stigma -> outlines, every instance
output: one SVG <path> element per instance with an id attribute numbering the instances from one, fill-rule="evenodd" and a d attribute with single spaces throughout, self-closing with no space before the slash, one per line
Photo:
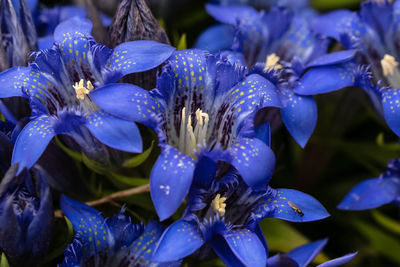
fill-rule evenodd
<path id="1" fill-rule="evenodd" d="M 186 114 L 186 108 L 184 107 L 181 112 L 181 120 L 179 136 L 179 150 L 190 156 L 194 157 L 194 153 L 197 149 L 197 144 L 203 145 L 206 141 L 207 128 L 208 130 L 209 115 L 201 110 L 202 109 L 197 109 L 195 113 L 195 121 L 192 122 L 192 114 Z"/>
<path id="2" fill-rule="evenodd" d="M 282 65 L 277 63 L 280 61 L 280 57 L 278 56 L 274 53 L 272 53 L 266 57 L 266 62 L 264 68 L 264 72 L 269 72 L 273 70 L 277 70 L 282 68 Z"/>
<path id="3" fill-rule="evenodd" d="M 90 90 L 94 89 L 93 85 L 92 85 L 91 81 L 87 81 L 86 83 L 86 87 L 84 84 L 84 80 L 82 78 L 79 82 L 79 84 L 77 81 L 73 87 L 75 90 L 77 100 L 78 99 L 83 100 L 85 99 L 85 95 L 89 94 Z"/>
<path id="4" fill-rule="evenodd" d="M 220 197 L 220 194 L 217 194 L 211 203 L 211 206 L 214 212 L 218 213 L 221 217 L 225 215 L 225 210 L 226 204 L 225 202 L 227 198 L 225 197 Z"/>

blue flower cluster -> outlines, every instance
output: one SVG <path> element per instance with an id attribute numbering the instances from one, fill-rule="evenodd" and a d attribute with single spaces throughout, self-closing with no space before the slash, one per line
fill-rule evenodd
<path id="1" fill-rule="evenodd" d="M 272 123 L 270 109 L 279 109 L 278 119 L 301 147 L 305 147 L 317 124 L 317 105 L 314 95 L 331 92 L 350 86 L 362 87 L 369 95 L 376 110 L 396 134 L 400 137 L 400 51 L 398 46 L 400 1 L 366 1 L 358 12 L 341 10 L 322 15 L 308 7 L 307 1 L 212 1 L 204 7 L 219 24 L 208 29 L 199 36 L 194 48 L 179 50 L 170 45 L 152 40 L 130 40 L 111 48 L 94 40 L 93 25 L 99 22 L 108 25 L 122 19 L 123 14 L 116 14 L 113 20 L 99 13 L 97 22 L 84 18 L 86 10 L 71 6 L 48 9 L 37 5 L 36 1 L 0 1 L 0 115 L 0 170 L 3 177 L 0 186 L 0 249 L 11 266 L 41 266 L 48 261 L 48 249 L 55 235 L 53 204 L 61 209 L 75 233 L 58 262 L 61 267 L 92 266 L 179 266 L 188 258 L 204 260 L 218 256 L 226 266 L 307 266 L 327 243 L 326 239 L 304 245 L 284 254 L 269 255 L 267 243 L 260 222 L 268 217 L 293 222 L 309 222 L 325 219 L 329 214 L 322 204 L 312 196 L 294 189 L 270 187 L 277 159 L 271 145 Z M 83 185 L 92 171 L 75 173 L 76 162 L 60 152 L 60 147 L 71 155 L 81 155 L 86 161 L 99 166 L 96 172 L 120 169 L 129 153 L 143 153 L 143 145 L 150 140 L 158 142 L 159 153 L 148 167 L 150 197 L 157 217 L 147 223 L 133 223 L 125 205 L 113 216 L 106 218 L 92 206 L 70 198 L 89 199 L 68 183 L 74 176 Z M 387 203 L 400 204 L 400 159 L 390 161 L 386 172 L 355 187 L 337 208 L 357 210 L 375 208 Z M 129 76 L 151 71 L 157 71 L 156 89 L 146 90 L 125 80 Z M 339 266 L 353 259 L 357 252 L 325 262 L 319 266 Z M 335 38 L 345 49 L 333 52 L 329 48 Z M 135 32 L 129 20 L 123 30 Z M 126 4 L 137 1 L 121 1 L 121 11 Z M 108 202 L 116 204 L 113 197 L 109 197 Z"/>

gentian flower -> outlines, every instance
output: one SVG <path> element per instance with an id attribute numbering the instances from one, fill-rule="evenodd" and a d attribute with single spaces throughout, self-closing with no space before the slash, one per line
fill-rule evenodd
<path id="1" fill-rule="evenodd" d="M 112 50 L 103 45 L 97 44 L 90 35 L 91 25 L 90 21 L 76 17 L 62 23 L 56 28 L 54 36 L 56 42 L 51 49 L 41 50 L 33 54 L 34 60 L 28 67 L 15 67 L 0 74 L 0 80 L 2 84 L 0 98 L 17 96 L 29 99 L 32 111 L 32 119 L 21 132 L 16 141 L 13 154 L 12 163 L 20 162 L 20 168 L 25 166 L 29 168 L 36 162 L 52 138 L 57 134 L 66 134 L 74 141 L 87 156 L 108 165 L 113 151 L 106 146 L 125 151 L 138 153 L 142 151 L 142 145 L 139 132 L 135 124 L 118 119 L 105 113 L 95 104 L 88 95 L 89 91 L 96 91 L 100 86 L 118 81 L 124 74 L 150 69 L 157 66 L 170 56 L 174 49 L 170 46 L 151 41 L 141 41 L 124 43 Z"/>
<path id="2" fill-rule="evenodd" d="M 264 236 L 258 222 L 265 218 L 277 218 L 297 222 L 305 222 L 323 219 L 329 215 L 323 206 L 311 196 L 295 190 L 287 189 L 273 189 L 267 186 L 262 189 L 254 189 L 246 185 L 236 171 L 231 170 L 219 180 L 214 177 L 207 186 L 205 183 L 200 187 L 193 188 L 189 195 L 187 208 L 183 218 L 177 221 L 167 228 L 161 237 L 153 256 L 154 261 L 164 262 L 181 259 L 194 253 L 196 257 L 206 258 L 212 249 L 218 255 L 227 266 L 266 266 L 268 250 Z"/>
<path id="3" fill-rule="evenodd" d="M 325 246 L 329 239 L 323 239 L 317 241 L 306 244 L 298 247 L 284 254 L 277 254 L 272 257 L 268 258 L 267 262 L 267 266 L 272 267 L 298 267 L 302 266 L 305 267 L 309 265 L 316 257 L 321 251 Z M 352 260 L 357 254 L 356 252 L 338 258 L 332 259 L 317 266 L 320 267 L 334 267 L 343 265 Z"/>
<path id="4" fill-rule="evenodd" d="M 372 178 L 364 181 L 355 186 L 346 196 L 338 206 L 339 209 L 350 210 L 361 210 L 377 208 L 385 204 L 392 203 L 396 204 L 400 206 L 400 159 L 395 159 L 388 163 L 386 171 L 377 178 Z"/>
<path id="5" fill-rule="evenodd" d="M 398 62 L 400 59 L 400 50 L 398 46 L 399 35 L 400 33 L 399 23 L 400 1 L 395 1 L 391 4 L 392 1 L 368 1 L 361 3 L 361 10 L 358 12 L 353 12 L 346 10 L 338 10 L 314 19 L 313 28 L 317 31 L 337 40 L 347 49 L 357 49 L 357 62 L 360 64 L 368 65 L 370 69 L 370 73 L 359 86 L 367 92 L 379 114 L 384 116 L 390 128 L 400 137 L 400 122 L 399 118 L 400 110 L 399 100 L 400 80 L 400 73 Z"/>
<path id="6" fill-rule="evenodd" d="M 155 263 L 151 261 L 151 256 L 158 240 L 164 229 L 161 225 L 153 221 L 145 226 L 141 223 L 132 225 L 130 217 L 124 215 L 125 207 L 112 217 L 104 219 L 97 210 L 83 203 L 71 199 L 65 196 L 61 196 L 61 207 L 66 216 L 71 222 L 76 233 L 74 240 L 67 248 L 64 253 L 64 263 L 59 267 L 72 267 L 83 266 L 104 267 L 125 266 L 123 267 L 144 266 L 179 266 L 180 262 L 176 261 L 163 264 Z"/>
<path id="7" fill-rule="evenodd" d="M 282 120 L 290 133 L 300 146 L 305 146 L 315 127 L 317 120 L 317 106 L 312 95 L 331 91 L 355 84 L 358 72 L 353 61 L 354 51 L 349 51 L 326 54 L 329 43 L 328 39 L 314 33 L 311 29 L 307 18 L 284 7 L 274 6 L 267 12 L 263 11 L 259 12 L 248 6 L 218 6 L 210 4 L 206 6 L 208 12 L 217 20 L 223 23 L 234 26 L 235 30 L 235 38 L 230 52 L 224 52 L 230 54 L 230 58 L 236 62 L 241 62 L 253 69 L 249 73 L 258 73 L 273 82 L 279 90 L 281 102 L 281 110 Z M 208 37 L 216 39 L 216 35 Z"/>
<path id="8" fill-rule="evenodd" d="M 273 171 L 275 160 L 272 150 L 265 143 L 257 139 L 253 125 L 253 119 L 258 110 L 264 107 L 280 105 L 274 86 L 258 74 L 245 76 L 246 69 L 232 64 L 222 57 L 210 55 L 203 50 L 177 50 L 167 62 L 157 81 L 157 89 L 149 92 L 133 85 L 124 84 L 104 87 L 89 94 L 92 100 L 107 112 L 120 118 L 145 124 L 158 132 L 161 154 L 153 167 L 150 177 L 150 191 L 157 213 L 162 221 L 172 215 L 182 202 L 191 187 L 194 173 L 202 171 L 205 180 L 216 171 L 216 161 L 224 161 L 234 166 L 241 174 L 248 186 L 262 186 L 266 184 Z"/>
<path id="9" fill-rule="evenodd" d="M 0 250 L 5 253 L 11 266 L 36 266 L 43 258 L 46 254 L 51 238 L 53 222 L 53 217 L 52 200 L 50 190 L 47 184 L 45 172 L 40 168 L 34 168 L 30 171 L 34 173 L 36 180 L 36 187 L 30 173 L 25 168 L 20 175 L 16 175 L 18 164 L 11 167 L 5 175 L 0 185 Z"/>

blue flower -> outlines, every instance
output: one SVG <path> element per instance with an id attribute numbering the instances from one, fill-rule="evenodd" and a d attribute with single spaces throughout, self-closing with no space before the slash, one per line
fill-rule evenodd
<path id="1" fill-rule="evenodd" d="M 300 246 L 284 254 L 278 254 L 271 257 L 267 259 L 267 266 L 272 267 L 284 267 L 282 266 L 291 267 L 308 266 L 311 262 L 321 251 L 325 246 L 329 239 L 323 239 L 317 241 Z M 356 252 L 338 258 L 332 259 L 317 266 L 322 267 L 334 267 L 343 265 L 352 260 L 357 254 Z"/>
<path id="2" fill-rule="evenodd" d="M 350 210 L 363 210 L 376 208 L 389 203 L 394 203 L 400 206 L 400 159 L 395 159 L 388 163 L 386 171 L 377 178 L 372 178 L 364 181 L 355 186 L 346 196 L 338 206 L 339 209 Z"/>
<path id="3" fill-rule="evenodd" d="M 164 229 L 162 226 L 155 222 L 151 222 L 145 226 L 141 223 L 132 225 L 130 217 L 124 215 L 125 207 L 112 217 L 104 219 L 98 211 L 91 207 L 83 203 L 71 199 L 65 196 L 61 196 L 61 207 L 66 216 L 71 222 L 76 233 L 74 240 L 67 248 L 64 253 L 65 258 L 64 263 L 59 266 L 64 267 L 88 266 L 99 267 L 103 267 L 124 266 L 128 267 L 139 266 L 179 266 L 181 262 L 175 261 L 162 264 L 152 262 L 151 257 L 155 246 Z"/>
<path id="4" fill-rule="evenodd" d="M 0 185 L 0 250 L 4 251 L 11 266 L 36 266 L 39 262 L 46 255 L 52 234 L 53 218 L 52 200 L 50 190 L 43 169 L 36 167 L 31 170 L 34 174 L 36 178 L 36 185 L 29 172 L 25 168 L 20 175 L 16 175 L 18 163 L 10 168 L 4 177 Z"/>
<path id="5" fill-rule="evenodd" d="M 157 213 L 162 221 L 172 215 L 182 202 L 188 192 L 193 180 L 193 173 L 204 172 L 206 180 L 209 172 L 214 174 L 217 161 L 223 161 L 231 164 L 239 171 L 249 186 L 261 186 L 267 183 L 273 172 L 275 159 L 272 151 L 265 143 L 256 138 L 252 120 L 259 109 L 269 106 L 281 106 L 274 85 L 256 73 L 245 77 L 246 69 L 232 64 L 222 57 L 210 55 L 201 50 L 184 50 L 175 52 L 167 62 L 157 82 L 157 89 L 149 92 L 132 85 L 123 84 L 104 87 L 89 94 L 92 100 L 107 112 L 120 118 L 145 124 L 158 132 L 161 154 L 153 167 L 150 177 L 150 191 Z"/>
<path id="6" fill-rule="evenodd" d="M 229 59 L 252 67 L 251 73 L 258 73 L 273 82 L 279 90 L 281 102 L 281 113 L 283 122 L 294 139 L 304 148 L 315 127 L 317 120 L 317 107 L 312 95 L 336 90 L 356 83 L 357 71 L 355 64 L 353 63 L 354 51 L 349 51 L 326 54 L 329 43 L 328 39 L 313 32 L 310 27 L 308 17 L 295 13 L 284 7 L 273 6 L 268 12 L 259 12 L 248 6 L 226 6 L 206 5 L 208 12 L 217 20 L 234 28 L 235 35 L 231 51 L 225 53 L 230 54 Z M 209 40 L 218 38 L 214 34 L 210 33 Z M 216 30 L 217 34 L 222 34 Z"/>
<path id="7" fill-rule="evenodd" d="M 398 45 L 398 40 L 400 32 L 399 23 L 400 1 L 396 1 L 392 4 L 386 0 L 384 1 L 366 1 L 361 4 L 361 10 L 358 12 L 353 12 L 346 10 L 340 10 L 332 12 L 315 19 L 313 23 L 313 28 L 317 31 L 338 40 L 347 49 L 356 49 L 358 53 L 357 58 L 358 63 L 370 66 L 370 72 L 363 82 L 356 85 L 362 88 L 367 92 L 379 114 L 384 116 L 390 128 L 400 137 L 400 122 L 399 118 L 400 110 L 399 100 L 400 80 L 400 70 L 398 64 L 400 57 L 400 51 Z"/>
<path id="8" fill-rule="evenodd" d="M 183 218 L 169 226 L 162 235 L 154 253 L 153 260 L 163 262 L 181 259 L 192 254 L 202 259 L 208 256 L 212 248 L 227 266 L 266 266 L 268 248 L 261 229 L 258 223 L 265 218 L 277 218 L 297 222 L 305 222 L 323 219 L 329 215 L 323 206 L 311 196 L 295 190 L 287 189 L 273 189 L 268 186 L 258 189 L 249 188 L 232 168 L 219 181 L 215 177 L 207 183 L 197 187 L 193 187 L 188 199 L 188 205 Z"/>
<path id="9" fill-rule="evenodd" d="M 95 104 L 88 95 L 89 91 L 95 91 L 104 85 L 116 82 L 123 76 L 130 73 L 148 70 L 157 66 L 167 59 L 175 49 L 170 46 L 151 41 L 140 41 L 124 43 L 112 50 L 103 45 L 97 44 L 89 34 L 92 26 L 88 20 L 76 18 L 61 23 L 56 29 L 54 35 L 56 42 L 51 49 L 41 50 L 33 54 L 34 60 L 28 67 L 15 67 L 0 74 L 0 80 L 2 84 L 0 98 L 18 96 L 29 99 L 32 112 L 32 121 L 28 123 L 17 138 L 13 154 L 12 163 L 20 162 L 20 168 L 25 166 L 29 168 L 36 162 L 52 138 L 57 134 L 66 134 L 90 157 L 101 162 L 107 161 L 106 154 L 109 149 L 105 145 L 117 149 L 130 152 L 142 152 L 142 144 L 139 131 L 135 124 L 118 119 L 104 112 Z"/>

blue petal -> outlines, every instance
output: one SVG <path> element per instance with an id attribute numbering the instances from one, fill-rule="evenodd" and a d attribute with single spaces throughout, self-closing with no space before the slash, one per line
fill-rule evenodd
<path id="1" fill-rule="evenodd" d="M 60 201 L 60 205 L 65 215 L 70 221 L 75 231 L 80 235 L 84 253 L 86 258 L 89 255 L 98 255 L 98 252 L 107 247 L 109 248 L 113 239 L 107 225 L 99 212 L 95 209 L 83 203 L 74 200 L 62 195 Z"/>
<path id="2" fill-rule="evenodd" d="M 320 252 L 325 246 L 328 241 L 328 239 L 324 239 L 303 245 L 292 250 L 285 254 L 287 256 L 293 259 L 298 263 L 300 267 L 304 267 L 306 266 L 313 261 L 313 260 Z"/>
<path id="3" fill-rule="evenodd" d="M 56 134 L 53 128 L 51 118 L 45 115 L 43 115 L 30 122 L 26 125 L 18 136 L 14 148 L 12 159 L 12 164 L 19 162 L 19 170 L 22 170 L 23 166 L 29 168 L 33 166 L 42 154 L 51 140 Z"/>
<path id="4" fill-rule="evenodd" d="M 170 57 L 175 50 L 175 48 L 165 44 L 160 43 L 153 41 L 141 40 L 139 41 L 125 42 L 114 48 L 113 52 L 108 62 L 108 66 L 113 69 L 120 71 L 124 75 L 131 73 L 144 71 L 152 69 L 158 66 Z"/>
<path id="5" fill-rule="evenodd" d="M 365 35 L 366 33 L 365 27 L 363 23 L 360 23 L 360 20 L 357 14 L 348 10 L 337 10 L 324 15 L 318 17 L 312 20 L 311 24 L 314 31 L 321 34 L 340 40 L 341 34 L 345 33 L 355 38 L 359 38 Z"/>
<path id="6" fill-rule="evenodd" d="M 215 18 L 219 22 L 228 24 L 235 25 L 237 21 L 237 19 L 247 19 L 245 18 L 251 19 L 255 17 L 256 15 L 258 18 L 258 12 L 253 8 L 249 6 L 240 5 L 224 6 L 210 4 L 206 4 L 206 9 L 209 14 Z"/>
<path id="7" fill-rule="evenodd" d="M 183 220 L 179 220 L 168 227 L 165 231 L 161 237 L 153 255 L 153 260 L 162 262 L 175 261 L 183 258 L 190 255 L 202 246 L 205 242 L 199 229 L 196 223 L 188 221 Z"/>
<path id="8" fill-rule="evenodd" d="M 352 260 L 358 253 L 359 252 L 354 252 L 356 253 L 348 254 L 347 255 L 337 258 L 336 258 L 321 264 L 316 267 L 336 267 L 341 266 Z"/>
<path id="9" fill-rule="evenodd" d="M 268 254 L 268 247 L 267 242 L 265 238 L 265 236 L 260 225 L 261 224 L 257 224 L 254 231 L 257 236 L 262 243 L 266 252 L 267 256 Z"/>
<path id="10" fill-rule="evenodd" d="M 94 136 L 98 139 L 103 143 L 113 148 L 133 153 L 142 153 L 142 141 L 140 133 L 135 123 L 119 119 L 101 111 L 97 111 L 87 116 L 87 121 L 86 126 Z"/>
<path id="11" fill-rule="evenodd" d="M 392 6 L 389 0 L 384 2 L 385 3 L 380 3 L 372 1 L 368 1 L 370 2 L 365 2 L 361 4 L 361 9 L 359 13 L 361 19 L 363 23 L 373 29 L 380 36 L 384 42 L 386 34 L 392 26 L 393 18 Z"/>
<path id="12" fill-rule="evenodd" d="M 160 105 L 151 95 L 148 91 L 134 85 L 128 84 L 111 84 L 96 89 L 90 92 L 90 97 L 100 108 L 113 115 L 122 119 L 141 123 L 150 126 L 152 125 L 151 121 L 152 115 L 162 113 Z"/>
<path id="13" fill-rule="evenodd" d="M 382 102 L 384 114 L 386 121 L 391 129 L 399 136 L 400 136 L 400 89 L 387 89 L 382 92 Z"/>
<path id="14" fill-rule="evenodd" d="M 192 183 L 193 175 L 195 166 L 193 160 L 188 156 L 166 144 L 153 167 L 150 177 L 150 191 L 153 202 L 158 215 L 161 221 L 166 219 L 171 216 L 182 203 Z"/>
<path id="15" fill-rule="evenodd" d="M 210 27 L 203 32 L 198 38 L 195 43 L 194 47 L 207 50 L 213 53 L 220 52 L 218 51 L 229 49 L 233 43 L 234 31 L 233 27 L 231 25 L 222 24 L 216 25 Z"/>
<path id="16" fill-rule="evenodd" d="M 270 194 L 264 197 L 257 208 L 256 213 L 260 218 L 278 218 L 295 222 L 303 222 L 319 220 L 323 219 L 329 216 L 329 214 L 323 206 L 314 198 L 309 195 L 296 190 L 288 189 L 271 189 Z"/>
<path id="17" fill-rule="evenodd" d="M 136 265 L 131 262 L 129 263 L 133 264 L 128 266 L 140 266 L 142 262 L 143 263 L 148 261 L 150 262 L 153 254 L 155 250 L 155 247 L 158 241 L 164 230 L 164 228 L 158 223 L 154 221 L 150 221 L 145 227 L 141 236 L 134 241 L 130 247 L 131 252 L 133 255 Z M 154 265 L 157 266 L 159 265 Z"/>
<path id="18" fill-rule="evenodd" d="M 283 254 L 277 254 L 273 256 L 268 258 L 267 261 L 267 266 L 270 267 L 299 267 L 299 266 L 294 260 L 287 256 Z"/>
<path id="19" fill-rule="evenodd" d="M 355 64 L 350 62 L 346 62 L 346 63 L 334 65 L 319 67 L 312 68 L 307 71 L 301 78 L 298 85 L 295 89 L 295 93 L 303 95 L 311 95 L 330 92 L 333 91 L 338 90 L 345 87 L 354 85 L 355 79 L 355 72 L 356 68 Z"/>
<path id="20" fill-rule="evenodd" d="M 196 167 L 194 172 L 193 185 L 196 188 L 201 188 L 206 189 L 210 188 L 210 186 L 215 177 L 215 175 L 217 171 L 217 162 L 215 161 L 210 157 L 204 154 L 198 155 L 198 159 L 196 163 Z"/>
<path id="21" fill-rule="evenodd" d="M 0 82 L 2 85 L 2 87 L 0 91 L 0 98 L 10 97 L 17 96 L 23 96 L 23 92 L 22 87 L 31 82 L 27 81 L 26 82 L 26 77 L 29 77 L 30 69 L 25 67 L 15 67 L 10 69 L 9 69 L 1 73 L 0 74 Z"/>
<path id="22" fill-rule="evenodd" d="M 64 21 L 59 24 L 54 31 L 54 40 L 58 43 L 62 43 L 65 39 L 66 38 L 71 39 L 77 37 L 87 36 L 91 36 L 90 33 L 92 28 L 92 24 L 90 20 L 83 18 L 78 17 L 74 17 L 72 18 Z"/>
<path id="23" fill-rule="evenodd" d="M 215 235 L 212 240 L 212 246 L 215 252 L 218 256 L 223 262 L 226 266 L 245 267 L 245 266 L 239 258 L 233 252 L 227 243 L 227 242 L 223 237 L 219 235 Z"/>
<path id="24" fill-rule="evenodd" d="M 317 120 L 317 106 L 315 101 L 312 96 L 303 96 L 295 94 L 292 90 L 286 90 L 282 93 L 288 98 L 282 101 L 284 106 L 281 109 L 282 119 L 286 127 L 290 133 L 296 141 L 301 147 L 304 147 L 312 134 L 315 128 Z"/>
<path id="25" fill-rule="evenodd" d="M 275 157 L 272 151 L 265 143 L 258 139 L 253 139 L 243 138 L 230 147 L 229 150 L 231 154 L 233 159 L 231 163 L 239 172 L 248 186 L 263 186 L 267 184 L 273 173 L 275 165 Z"/>
<path id="26" fill-rule="evenodd" d="M 53 35 L 49 35 L 39 38 L 38 39 L 38 47 L 41 51 L 43 49 L 51 48 L 54 42 L 54 38 Z"/>
<path id="27" fill-rule="evenodd" d="M 249 266 L 257 266 L 264 267 L 266 266 L 267 256 L 265 249 L 262 243 L 259 239 L 256 234 L 247 229 L 240 229 L 236 230 L 231 230 L 228 234 L 224 235 L 225 240 L 232 251 L 240 260 L 244 265 Z"/>
<path id="28" fill-rule="evenodd" d="M 352 210 L 362 210 L 376 208 L 380 206 L 391 202 L 395 200 L 400 194 L 400 180 L 395 177 L 389 177 L 387 178 L 374 178 L 366 180 L 360 183 L 353 188 L 342 201 L 338 206 L 339 209 Z"/>
<path id="29" fill-rule="evenodd" d="M 269 121 L 266 122 L 261 124 L 255 127 L 255 132 L 256 138 L 260 139 L 262 141 L 268 146 L 272 145 L 271 144 L 271 129 Z"/>
<path id="30" fill-rule="evenodd" d="M 343 51 L 340 51 L 327 54 L 324 55 L 317 58 L 308 64 L 307 63 L 307 68 L 312 67 L 322 66 L 336 64 L 347 62 L 353 59 L 355 55 L 356 51 L 357 50 L 347 50 Z"/>

